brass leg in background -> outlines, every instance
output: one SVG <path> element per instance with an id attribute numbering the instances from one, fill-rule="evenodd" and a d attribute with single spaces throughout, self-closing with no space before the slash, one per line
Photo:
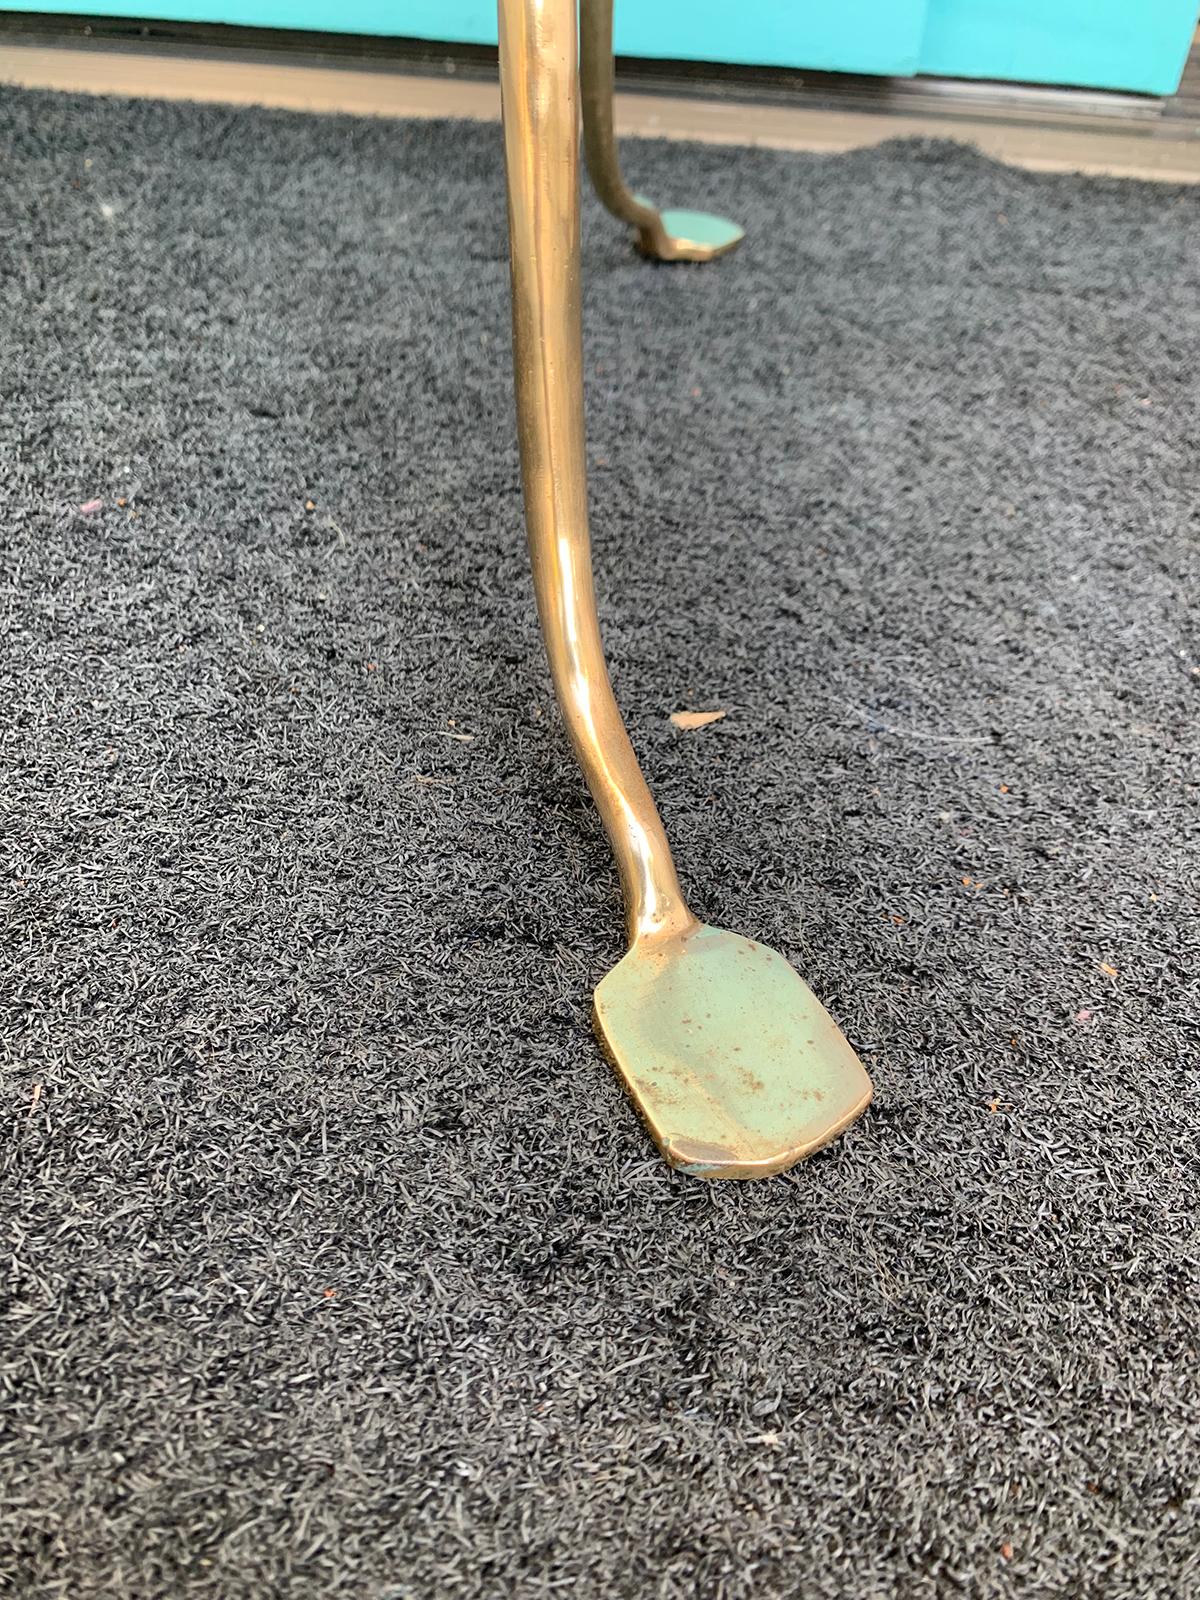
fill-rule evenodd
<path id="1" fill-rule="evenodd" d="M 638 248 L 645 254 L 663 261 L 705 261 L 733 250 L 745 235 L 740 227 L 727 219 L 696 212 L 676 210 L 661 212 L 648 200 L 629 191 L 620 172 L 613 123 L 614 69 L 612 47 L 613 25 L 613 0 L 580 0 L 581 64 L 584 140 L 587 165 L 597 195 L 613 215 L 638 228 Z"/>
<path id="2" fill-rule="evenodd" d="M 601 1040 L 665 1157 L 673 1166 L 700 1176 L 747 1178 L 776 1173 L 831 1139 L 864 1109 L 870 1098 L 870 1082 L 850 1046 L 796 973 L 767 947 L 698 922 L 685 903 L 662 824 L 629 740 L 609 682 L 600 637 L 590 559 L 585 464 L 580 273 L 576 0 L 499 0 L 500 59 L 510 226 L 516 399 L 527 530 L 539 614 L 554 683 L 571 740 L 606 829 L 625 896 L 629 951 L 594 992 L 594 1018 Z"/>

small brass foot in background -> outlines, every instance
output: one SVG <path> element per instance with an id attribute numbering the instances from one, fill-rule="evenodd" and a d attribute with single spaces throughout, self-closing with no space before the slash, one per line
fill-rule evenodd
<path id="1" fill-rule="evenodd" d="M 601 644 L 590 557 L 585 459 L 580 272 L 576 0 L 499 0 L 501 75 L 510 224 L 516 402 L 527 530 L 539 616 L 556 691 L 570 738 L 609 837 L 625 898 L 629 950 L 594 991 L 594 1020 L 604 1046 L 666 1160 L 681 1171 L 704 1177 L 750 1178 L 779 1172 L 835 1137 L 868 1105 L 871 1082 L 849 1044 L 802 980 L 781 956 L 750 940 L 698 922 L 685 902 L 660 818 L 637 762 L 610 685 Z"/>
<path id="2" fill-rule="evenodd" d="M 597 195 L 612 214 L 638 228 L 638 247 L 645 255 L 664 261 L 704 262 L 733 250 L 745 235 L 737 223 L 703 213 L 679 210 L 659 211 L 646 197 L 632 194 L 621 177 L 613 125 L 614 66 L 612 48 L 613 0 L 580 0 L 581 76 L 586 163 Z"/>

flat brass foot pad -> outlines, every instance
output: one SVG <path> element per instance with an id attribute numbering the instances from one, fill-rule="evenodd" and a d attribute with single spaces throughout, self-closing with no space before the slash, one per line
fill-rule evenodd
<path id="1" fill-rule="evenodd" d="M 744 231 L 738 224 L 723 218 L 693 211 L 669 210 L 658 214 L 657 225 L 639 229 L 637 245 L 642 254 L 664 261 L 680 261 L 703 262 L 731 252 L 745 238 Z M 637 202 L 642 205 L 651 204 L 638 195 Z"/>
<path id="2" fill-rule="evenodd" d="M 865 1110 L 873 1095 L 870 1080 L 843 1033 L 785 958 L 756 942 L 711 926 L 697 925 L 691 932 L 667 940 L 638 942 L 602 981 L 594 994 L 594 1023 L 603 1046 L 667 1162 L 682 1173 L 709 1178 L 752 1179 L 782 1172 L 835 1138 Z"/>

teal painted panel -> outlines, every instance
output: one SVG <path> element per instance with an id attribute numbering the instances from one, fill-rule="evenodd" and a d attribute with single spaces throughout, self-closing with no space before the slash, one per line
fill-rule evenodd
<path id="1" fill-rule="evenodd" d="M 496 44 L 495 6 L 484 0 L 347 0 L 343 5 L 335 0 L 37 0 L 37 12 L 151 19 L 409 37 L 471 43 Z M 19 10 L 28 8 L 0 4 L 0 10 Z"/>
<path id="2" fill-rule="evenodd" d="M 1092 86 L 1164 94 L 1177 88 L 1196 23 L 1198 0 L 832 0 L 820 5 L 802 0 L 616 0 L 616 45 L 619 53 L 652 58 L 679 58 L 896 75 L 915 73 Z M 153 0 L 41 0 L 37 10 L 397 36 L 486 44 L 496 43 L 495 0 Z"/>
<path id="3" fill-rule="evenodd" d="M 656 58 L 677 58 L 909 76 L 915 71 L 925 22 L 926 0 L 838 0 L 817 4 L 791 0 L 681 0 L 615 0 L 615 44 L 618 54 Z"/>
<path id="4" fill-rule="evenodd" d="M 1161 94 L 1171 94 L 1178 86 L 1197 21 L 1197 0 L 929 0 L 918 70 L 930 74 L 1098 87 Z"/>
<path id="5" fill-rule="evenodd" d="M 616 50 L 634 56 L 793 66 L 897 75 L 915 72 L 924 21 L 925 0 L 844 0 L 819 5 L 793 0 L 616 0 Z M 496 0 L 41 0 L 37 10 L 332 31 L 496 44 Z"/>

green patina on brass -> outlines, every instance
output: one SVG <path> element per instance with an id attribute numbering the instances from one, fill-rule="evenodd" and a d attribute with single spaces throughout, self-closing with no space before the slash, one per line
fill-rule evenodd
<path id="1" fill-rule="evenodd" d="M 663 261 L 707 261 L 732 251 L 745 237 L 743 229 L 737 224 L 722 217 L 689 210 L 658 210 L 648 198 L 640 194 L 627 197 L 626 211 L 629 219 L 637 224 L 639 230 L 638 247 L 644 254 Z"/>
<path id="2" fill-rule="evenodd" d="M 681 255 L 685 246 L 701 251 L 703 260 L 714 257 L 733 249 L 744 237 L 744 230 L 737 224 L 725 218 L 698 212 L 681 210 L 667 210 L 660 213 L 663 230 L 675 241 Z"/>
<path id="3" fill-rule="evenodd" d="M 871 1098 L 870 1080 L 847 1040 L 796 971 L 778 953 L 749 939 L 710 926 L 698 926 L 674 939 L 639 941 L 595 989 L 594 1018 L 600 1038 L 667 1161 L 682 1172 L 712 1178 L 756 1178 L 782 1171 L 831 1140 L 865 1109 Z"/>

